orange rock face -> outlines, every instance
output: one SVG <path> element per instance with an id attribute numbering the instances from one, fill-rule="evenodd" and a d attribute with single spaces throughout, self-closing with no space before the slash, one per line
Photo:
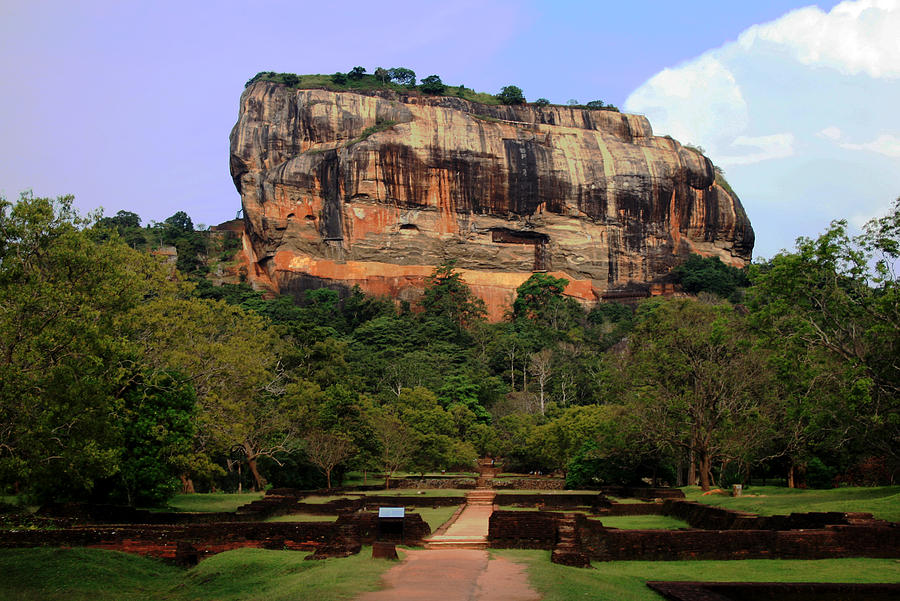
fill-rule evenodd
<path id="1" fill-rule="evenodd" d="M 564 107 L 488 106 L 448 97 L 401 96 L 385 91 L 373 95 L 319 90 L 295 90 L 279 84 L 258 81 L 243 92 L 239 117 L 231 135 L 231 172 L 243 203 L 248 273 L 256 284 L 291 293 L 322 286 L 349 288 L 357 284 L 366 292 L 415 301 L 434 267 L 452 258 L 474 292 L 486 301 L 491 317 L 498 320 L 513 301 L 516 287 L 538 270 L 570 280 L 565 293 L 587 303 L 609 298 L 644 296 L 668 290 L 665 275 L 691 253 L 719 257 L 727 263 L 741 267 L 752 257 L 753 231 L 739 201 L 715 183 L 714 167 L 708 159 L 670 138 L 654 137 L 646 117 L 607 111 L 589 111 Z"/>

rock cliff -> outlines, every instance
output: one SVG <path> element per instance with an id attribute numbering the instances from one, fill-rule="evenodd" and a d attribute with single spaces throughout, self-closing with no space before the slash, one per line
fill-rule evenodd
<path id="1" fill-rule="evenodd" d="M 667 137 L 654 137 L 647 118 L 610 111 L 590 111 L 565 107 L 487 106 L 456 98 L 401 95 L 386 90 L 367 94 L 293 89 L 280 84 L 258 81 L 242 93 L 238 120 L 231 134 L 231 173 L 242 199 L 245 228 L 244 241 L 251 277 L 257 284 L 293 294 L 307 288 L 360 286 L 368 292 L 414 301 L 434 266 L 452 258 L 474 292 L 485 299 L 492 317 L 498 319 L 514 297 L 515 288 L 537 270 L 569 279 L 566 293 L 585 302 L 665 291 L 666 274 L 692 252 L 717 256 L 731 265 L 743 266 L 751 257 L 754 233 L 738 199 L 716 184 L 714 168 L 707 158 Z"/>

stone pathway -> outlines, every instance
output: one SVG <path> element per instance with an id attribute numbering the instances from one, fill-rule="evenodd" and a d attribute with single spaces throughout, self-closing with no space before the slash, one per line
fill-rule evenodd
<path id="1" fill-rule="evenodd" d="M 387 572 L 384 577 L 385 589 L 360 596 L 357 601 L 540 601 L 540 597 L 528 584 L 524 567 L 504 559 L 489 559 L 486 549 L 490 518 L 496 493 L 491 488 L 492 480 L 499 470 L 486 461 L 480 464 L 479 487 L 467 493 L 465 508 L 443 534 L 433 536 L 425 541 L 426 550 L 401 551 L 406 556 L 401 563 Z"/>
<path id="2" fill-rule="evenodd" d="M 541 596 L 528 585 L 524 567 L 504 559 L 489 559 L 486 551 L 465 549 L 448 549 L 444 550 L 407 550 L 403 561 L 385 574 L 384 579 L 385 588 L 380 591 L 367 593 L 359 597 L 359 601 L 540 601 Z"/>
<path id="3" fill-rule="evenodd" d="M 445 549 L 449 548 L 462 549 L 486 549 L 489 524 L 489 519 L 493 511 L 493 500 L 495 493 L 491 490 L 477 489 L 468 493 L 466 505 L 462 512 L 448 529 L 442 535 L 435 535 L 425 541 L 425 549 Z"/>

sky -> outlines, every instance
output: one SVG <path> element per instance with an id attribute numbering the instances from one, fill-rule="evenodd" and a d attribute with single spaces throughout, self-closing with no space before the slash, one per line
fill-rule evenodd
<path id="1" fill-rule="evenodd" d="M 236 119 L 243 84 L 257 72 L 332 73 L 354 67 L 409 67 L 421 77 L 438 73 L 445 83 L 496 93 L 505 85 L 518 85 L 530 101 L 543 96 L 554 102 L 602 100 L 649 117 L 655 132 L 703 147 L 736 189 L 758 234 L 755 256 L 770 257 L 802 235 L 815 237 L 833 219 L 847 218 L 854 226 L 886 211 L 900 191 L 900 0 L 861 0 L 841 3 L 764 0 L 753 2 L 634 0 L 627 2 L 512 0 L 285 2 L 172 2 L 8 0 L 0 2 L 0 141 L 0 194 L 11 200 L 27 189 L 39 196 L 75 195 L 79 210 L 134 211 L 148 224 L 184 210 L 199 224 L 213 224 L 234 218 L 241 204 L 228 172 L 228 135 Z"/>

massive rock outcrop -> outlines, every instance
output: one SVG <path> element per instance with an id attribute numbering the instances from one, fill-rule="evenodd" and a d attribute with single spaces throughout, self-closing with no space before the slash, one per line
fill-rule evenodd
<path id="1" fill-rule="evenodd" d="M 653 137 L 647 118 L 608 111 L 590 111 L 565 107 L 487 106 L 456 98 L 400 95 L 387 91 L 366 94 L 292 89 L 280 84 L 258 81 L 242 93 L 239 118 L 231 134 L 231 172 L 243 202 L 246 252 L 253 281 L 286 293 L 320 286 L 349 287 L 357 284 L 369 292 L 409 300 L 417 298 L 432 268 L 451 258 L 474 291 L 485 299 L 492 317 L 499 318 L 514 296 L 515 288 L 536 271 L 547 271 L 570 280 L 566 293 L 587 302 L 613 297 L 645 295 L 665 289 L 665 275 L 692 252 L 716 256 L 738 267 L 750 259 L 754 234 L 738 199 L 716 184 L 713 165 L 706 157 L 668 137 Z"/>

